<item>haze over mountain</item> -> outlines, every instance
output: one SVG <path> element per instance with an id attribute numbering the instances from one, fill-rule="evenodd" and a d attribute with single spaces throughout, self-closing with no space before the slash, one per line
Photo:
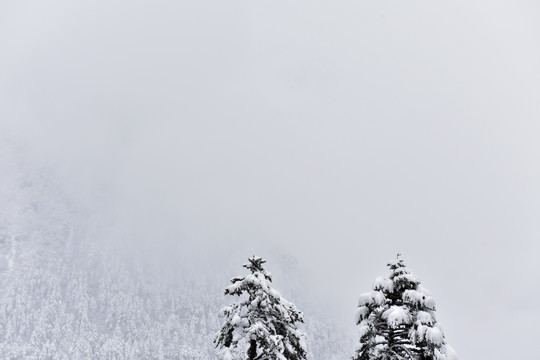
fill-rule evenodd
<path id="1" fill-rule="evenodd" d="M 179 246 L 175 253 L 167 257 L 151 248 L 152 240 L 148 240 L 147 246 L 133 249 L 132 232 L 121 233 L 111 225 L 114 221 L 101 214 L 83 212 L 56 183 L 47 170 L 24 167 L 22 158 L 12 157 L 13 164 L 2 159 L 2 168 L 9 171 L 2 184 L 2 220 L 0 224 L 0 248 L 2 253 L 0 274 L 0 357 L 6 359 L 215 359 L 213 340 L 221 322 L 218 316 L 220 308 L 231 300 L 222 295 L 230 277 L 245 270 L 233 263 L 227 254 L 206 248 L 203 255 L 194 253 L 190 247 Z M 341 359 L 351 347 L 352 340 L 321 311 L 318 303 L 310 300 L 303 291 L 294 259 L 286 255 L 273 254 L 274 266 L 284 292 L 296 298 L 304 307 L 307 319 L 305 328 L 310 334 L 310 359 Z"/>
<path id="2" fill-rule="evenodd" d="M 123 334 L 130 334 L 135 351 L 169 352 L 200 351 L 210 355 L 215 310 L 229 302 L 222 291 L 250 255 L 266 257 L 277 288 L 306 313 L 306 320 L 319 323 L 311 338 L 328 338 L 312 345 L 313 356 L 351 356 L 358 338 L 353 319 L 359 295 L 370 290 L 374 279 L 386 272 L 386 264 L 399 253 L 437 301 L 437 319 L 461 359 L 529 359 L 536 351 L 536 325 L 540 320 L 537 254 L 540 250 L 540 121 L 540 2 L 528 0 L 428 1 L 244 1 L 100 0 L 90 1 L 0 1 L 0 287 L 3 353 L 44 346 L 63 357 L 72 342 L 82 351 L 119 348 Z"/>

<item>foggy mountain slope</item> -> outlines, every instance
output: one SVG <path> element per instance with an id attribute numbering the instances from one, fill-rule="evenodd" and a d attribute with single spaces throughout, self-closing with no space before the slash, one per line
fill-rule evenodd
<path id="1" fill-rule="evenodd" d="M 146 259 L 135 251 L 127 251 L 128 239 L 115 240 L 118 230 L 92 229 L 97 225 L 105 226 L 115 221 L 101 222 L 100 216 L 93 216 L 70 202 L 69 196 L 46 170 L 26 168 L 20 164 L 3 164 L 9 176 L 2 179 L 2 198 L 7 200 L 1 205 L 0 246 L 1 255 L 0 280 L 0 359 L 214 359 L 213 337 L 222 322 L 217 316 L 220 308 L 233 300 L 223 296 L 223 290 L 230 278 L 243 270 L 239 264 L 228 264 L 226 260 L 208 269 L 204 259 L 195 259 L 190 263 L 182 263 L 188 256 L 179 256 L 179 264 L 161 263 Z M 317 311 L 316 306 L 310 307 L 308 295 L 295 285 L 299 279 L 284 280 L 290 270 L 287 260 L 277 260 L 271 266 L 280 279 L 281 290 L 293 301 L 297 301 L 305 313 L 310 359 L 338 359 L 350 354 L 351 348 L 344 346 L 345 340 Z"/>
<path id="2" fill-rule="evenodd" d="M 90 351 L 97 358 L 115 353 L 200 351 L 211 356 L 211 345 L 202 336 L 199 314 L 205 314 L 205 331 L 211 334 L 210 315 L 231 301 L 222 295 L 230 278 L 242 273 L 241 265 L 253 253 L 266 258 L 277 289 L 305 312 L 311 352 L 321 358 L 330 353 L 354 354 L 325 316 L 358 340 L 354 325 L 355 300 L 386 269 L 385 265 L 399 250 L 435 296 L 446 336 L 463 358 L 499 360 L 528 359 L 536 352 L 540 286 L 530 286 L 540 276 L 537 255 L 540 251 L 540 66 L 540 1 L 301 1 L 282 3 L 275 1 L 80 1 L 56 0 L 42 2 L 0 1 L 0 314 L 0 360 L 23 353 L 36 354 L 45 346 L 67 358 Z M 281 276 L 280 268 L 288 268 L 264 245 L 297 258 L 306 276 Z M 164 335 L 168 318 L 183 334 Z M 322 330 L 309 330 L 318 321 Z M 513 310 L 501 317 L 501 309 Z"/>

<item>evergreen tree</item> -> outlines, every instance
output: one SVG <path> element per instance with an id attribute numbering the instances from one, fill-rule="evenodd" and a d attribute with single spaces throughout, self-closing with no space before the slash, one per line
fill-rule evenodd
<path id="1" fill-rule="evenodd" d="M 252 273 L 244 277 L 235 277 L 225 291 L 225 295 L 239 296 L 240 300 L 222 309 L 221 314 L 225 321 L 215 340 L 218 356 L 224 360 L 306 360 L 306 350 L 304 340 L 305 334 L 297 328 L 298 323 L 303 323 L 303 314 L 291 303 L 286 300 L 274 289 L 269 284 L 272 280 L 271 274 L 262 267 L 265 262 L 262 258 L 253 256 L 244 266 Z"/>
<path id="2" fill-rule="evenodd" d="M 360 340 L 354 360 L 451 360 L 453 352 L 447 344 L 442 331 L 438 325 L 435 315 L 435 303 L 427 291 L 420 285 L 420 281 L 406 268 L 398 253 L 397 259 L 389 263 L 390 273 L 389 277 L 378 277 L 373 286 L 373 290 L 360 296 L 357 314 L 357 324 L 359 326 Z"/>

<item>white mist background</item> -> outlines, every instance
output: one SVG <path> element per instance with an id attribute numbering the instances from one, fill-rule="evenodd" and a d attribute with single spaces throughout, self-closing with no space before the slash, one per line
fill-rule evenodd
<path id="1" fill-rule="evenodd" d="M 342 2 L 218 1 L 176 2 L 169 1 L 5 2 L 0 5 L 0 122 L 2 179 L 24 167 L 53 174 L 66 197 L 80 209 L 81 224 L 92 214 L 94 232 L 114 234 L 136 248 L 148 250 L 157 263 L 187 257 L 210 268 L 225 256 L 240 266 L 251 254 L 282 253 L 297 258 L 307 289 L 347 331 L 354 333 L 354 313 L 358 294 L 369 290 L 374 278 L 386 272 L 385 264 L 399 251 L 434 296 L 448 340 L 462 358 L 529 359 L 535 353 L 536 323 L 540 320 L 538 275 L 540 196 L 540 24 L 540 5 L 534 1 L 491 1 L 436 3 L 425 1 Z M 224 286 L 235 273 L 222 273 Z"/>

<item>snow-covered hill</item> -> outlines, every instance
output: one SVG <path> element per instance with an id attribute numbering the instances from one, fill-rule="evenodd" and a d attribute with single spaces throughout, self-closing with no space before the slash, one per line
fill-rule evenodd
<path id="1" fill-rule="evenodd" d="M 230 301 L 222 295 L 230 276 L 242 271 L 240 264 L 236 267 L 224 261 L 222 265 L 209 268 L 195 265 L 203 260 L 184 262 L 189 256 L 182 257 L 175 266 L 144 260 L 143 254 L 126 250 L 130 245 L 129 239 L 115 239 L 118 233 L 108 232 L 93 214 L 85 213 L 71 203 L 69 197 L 45 170 L 26 169 L 19 163 L 3 163 L 7 176 L 2 178 L 0 220 L 0 359 L 215 359 L 213 339 L 221 321 L 217 316 L 219 309 Z M 349 339 L 327 321 L 316 306 L 300 291 L 292 277 L 281 290 L 305 312 L 310 359 L 346 359 L 352 351 Z M 272 270 L 277 274 L 287 274 L 290 270 L 288 260 L 274 262 Z"/>

